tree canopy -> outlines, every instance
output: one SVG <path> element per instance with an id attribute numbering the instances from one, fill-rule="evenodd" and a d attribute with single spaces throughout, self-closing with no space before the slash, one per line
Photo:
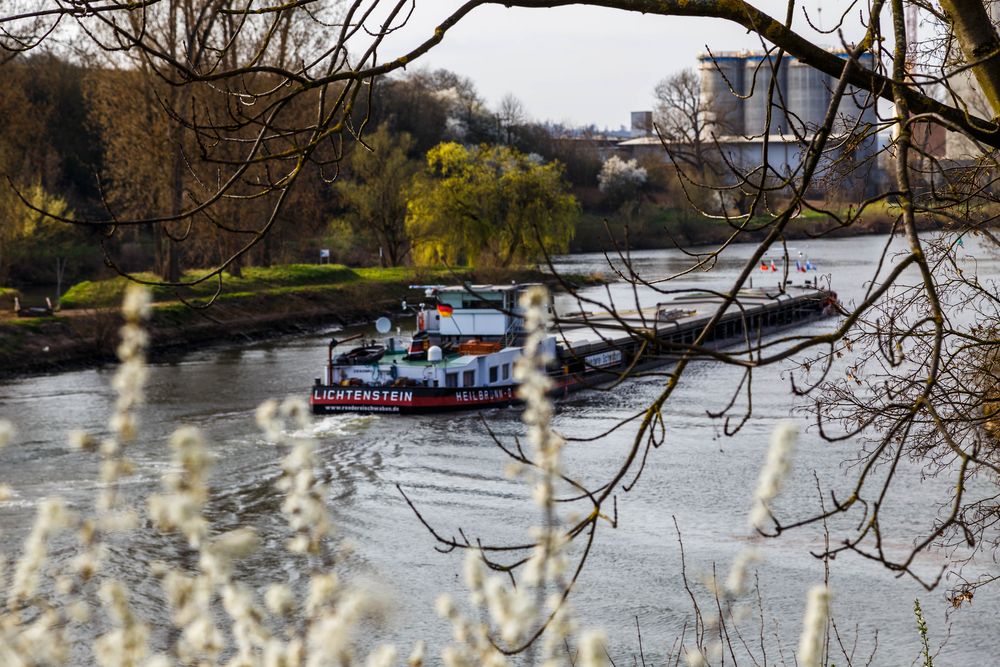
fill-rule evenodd
<path id="1" fill-rule="evenodd" d="M 526 155 L 508 147 L 482 145 L 470 148 L 448 141 L 428 151 L 426 169 L 415 182 L 407 216 L 407 229 L 415 245 L 415 258 L 422 264 L 446 263 L 504 267 L 538 260 L 546 254 L 565 252 L 572 237 L 579 206 L 564 182 L 562 166 L 557 162 L 544 163 L 536 156 Z"/>
<path id="2" fill-rule="evenodd" d="M 406 228 L 407 199 L 412 179 L 418 165 L 406 157 L 414 142 L 407 132 L 392 137 L 386 125 L 382 125 L 368 140 L 369 149 L 357 147 L 351 163 L 353 177 L 336 182 L 337 193 L 349 204 L 351 210 L 349 219 L 356 232 L 367 233 L 374 237 L 384 259 L 390 266 L 398 266 L 406 257 L 410 251 Z"/>

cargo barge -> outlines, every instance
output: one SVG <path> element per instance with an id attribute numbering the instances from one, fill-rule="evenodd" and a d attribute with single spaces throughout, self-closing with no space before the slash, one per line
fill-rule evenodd
<path id="1" fill-rule="evenodd" d="M 323 376 L 316 379 L 309 399 L 314 414 L 357 413 L 417 413 L 504 407 L 518 402 L 512 366 L 520 356 L 525 333 L 519 297 L 530 285 L 411 286 L 423 291 L 424 301 L 415 307 L 402 304 L 415 320 L 415 332 L 404 337 L 400 328 L 391 336 L 392 323 L 381 317 L 376 326 L 383 339 L 362 341 L 359 336 L 329 342 Z M 632 370 L 670 363 L 692 344 L 721 304 L 720 296 L 695 291 L 648 309 L 624 312 L 581 312 L 562 316 L 542 347 L 552 361 L 548 369 L 556 395 L 605 384 Z M 743 289 L 702 343 L 708 347 L 723 347 L 832 314 L 837 294 L 808 283 L 779 290 Z M 339 352 L 341 346 L 357 340 L 355 346 Z"/>

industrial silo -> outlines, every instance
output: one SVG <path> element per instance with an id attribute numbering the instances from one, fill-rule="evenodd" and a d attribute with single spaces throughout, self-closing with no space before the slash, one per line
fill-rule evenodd
<path id="1" fill-rule="evenodd" d="M 755 137 L 761 135 L 765 132 L 769 104 L 771 109 L 771 121 L 767 134 L 780 134 L 787 131 L 787 121 L 782 106 L 782 96 L 787 92 L 786 75 L 788 57 L 778 70 L 778 80 L 773 95 L 769 99 L 769 89 L 774 67 L 777 63 L 776 57 L 760 53 L 748 55 L 744 65 L 744 89 L 748 95 L 752 89 L 752 95 L 744 102 L 744 133 Z"/>
<path id="2" fill-rule="evenodd" d="M 739 97 L 744 91 L 744 56 L 735 53 L 713 54 L 699 54 L 700 102 L 705 111 L 707 131 L 715 136 L 732 135 L 740 135 L 744 133 L 743 118 L 743 100 Z"/>
<path id="3" fill-rule="evenodd" d="M 833 145 L 837 147 L 837 162 L 834 168 L 834 174 L 839 187 L 854 188 L 859 192 L 870 193 L 871 184 L 876 180 L 878 141 L 877 97 L 869 90 L 848 85 L 840 101 L 833 127 Z M 857 61 L 863 69 L 873 69 L 875 60 L 871 53 L 863 53 Z M 836 53 L 839 57 L 845 60 L 850 56 L 846 53 Z M 831 88 L 836 85 L 836 81 L 831 81 Z"/>
<path id="4" fill-rule="evenodd" d="M 788 67 L 787 105 L 789 126 L 799 133 L 810 136 L 822 125 L 829 106 L 832 86 L 836 83 L 829 76 L 797 59 L 792 59 Z"/>
<path id="5" fill-rule="evenodd" d="M 874 132 L 873 128 L 877 123 L 877 99 L 871 91 L 848 85 L 840 102 L 834 128 L 834 133 L 853 132 Z M 874 63 L 874 57 L 869 51 L 859 56 L 858 63 L 862 68 L 872 70 Z M 845 60 L 850 56 L 846 53 L 837 53 L 839 57 Z M 837 84 L 832 79 L 829 85 L 831 89 Z"/>

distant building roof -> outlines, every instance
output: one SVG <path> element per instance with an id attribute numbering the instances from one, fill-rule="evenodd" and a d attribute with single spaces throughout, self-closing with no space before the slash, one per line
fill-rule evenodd
<path id="1" fill-rule="evenodd" d="M 722 144 L 753 143 L 764 143 L 764 137 L 760 136 L 748 137 L 740 135 L 724 135 L 713 139 L 705 140 L 704 143 L 709 145 L 715 142 Z M 653 145 L 660 146 L 662 141 L 657 137 L 654 136 L 650 137 L 640 137 L 619 142 L 617 146 L 624 148 L 647 146 Z M 790 134 L 772 134 L 767 137 L 769 143 L 802 143 L 799 138 Z M 668 144 L 686 143 L 684 142 L 668 141 Z"/>

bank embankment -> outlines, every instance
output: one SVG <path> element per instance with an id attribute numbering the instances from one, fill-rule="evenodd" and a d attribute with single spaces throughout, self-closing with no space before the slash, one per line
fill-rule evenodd
<path id="1" fill-rule="evenodd" d="M 637 250 L 718 245 L 731 240 L 735 231 L 734 222 L 720 218 L 707 218 L 692 211 L 684 211 L 658 206 L 644 206 L 631 215 L 585 213 L 578 222 L 575 236 L 571 243 L 571 252 L 598 252 L 607 249 L 615 244 Z M 867 210 L 861 216 L 855 217 L 847 210 L 837 211 L 837 217 L 806 209 L 787 223 L 782 236 L 786 240 L 848 237 L 891 233 L 898 217 L 898 209 L 884 205 Z M 763 240 L 771 230 L 772 218 L 761 216 L 749 222 L 739 236 L 739 242 L 757 242 Z M 923 231 L 947 229 L 947 222 L 926 216 L 918 220 L 918 230 Z M 850 225 L 842 223 L 850 218 Z"/>
<path id="2" fill-rule="evenodd" d="M 535 270 L 505 270 L 449 272 L 437 271 L 347 269 L 337 275 L 335 283 L 294 284 L 290 278 L 262 282 L 252 277 L 223 281 L 223 291 L 212 301 L 210 286 L 196 288 L 185 302 L 170 298 L 172 291 L 157 287 L 149 329 L 153 359 L 220 342 L 246 342 L 288 334 L 304 333 L 325 326 L 367 323 L 382 315 L 399 316 L 401 299 L 416 300 L 409 286 L 416 283 L 453 284 L 464 281 L 476 282 L 545 281 L 552 277 Z M 116 305 L 126 282 L 120 280 L 86 283 L 82 288 L 68 291 L 66 300 L 71 305 L 50 316 L 19 318 L 6 314 L 0 320 L 0 375 L 54 371 L 101 364 L 114 360 L 121 319 Z"/>

